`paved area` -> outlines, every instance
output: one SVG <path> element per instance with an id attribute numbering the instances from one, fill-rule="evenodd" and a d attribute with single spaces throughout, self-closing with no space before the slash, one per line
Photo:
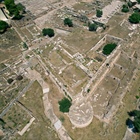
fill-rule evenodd
<path id="1" fill-rule="evenodd" d="M 132 132 L 127 128 L 124 138 L 121 140 L 132 140 L 134 135 L 134 133 Z"/>
<path id="2" fill-rule="evenodd" d="M 117 12 L 119 11 L 122 6 L 123 3 L 119 1 L 115 1 L 115 0 L 111 2 L 112 3 L 108 5 L 102 9 L 103 13 L 102 17 L 98 18 L 98 16 L 97 18 L 95 14 L 93 17 L 93 19 L 98 22 L 100 22 L 106 24 L 111 17 Z"/>
<path id="3" fill-rule="evenodd" d="M 69 117 L 72 124 L 76 127 L 80 128 L 88 126 L 92 121 L 93 119 L 93 109 L 90 102 L 88 102 L 83 98 L 79 96 L 79 97 L 76 98 L 73 102 L 73 104 L 71 108 L 70 107 Z"/>

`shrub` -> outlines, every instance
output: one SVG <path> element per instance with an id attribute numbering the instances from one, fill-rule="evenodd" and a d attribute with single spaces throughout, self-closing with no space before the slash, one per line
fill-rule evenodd
<path id="1" fill-rule="evenodd" d="M 131 3 L 130 1 L 127 3 L 128 7 L 131 7 L 129 8 L 133 7 L 132 1 Z"/>
<path id="2" fill-rule="evenodd" d="M 73 27 L 73 24 L 71 19 L 67 18 L 65 18 L 64 21 L 64 25 L 68 25 L 69 27 Z"/>
<path id="3" fill-rule="evenodd" d="M 102 11 L 102 10 L 97 9 L 96 12 L 96 16 L 98 17 L 102 17 L 103 12 Z"/>
<path id="4" fill-rule="evenodd" d="M 10 84 L 14 81 L 12 78 L 10 78 L 6 81 Z"/>
<path id="5" fill-rule="evenodd" d="M 87 89 L 87 93 L 91 92 L 90 91 L 90 89 Z"/>
<path id="6" fill-rule="evenodd" d="M 61 123 L 62 122 L 66 121 L 65 120 L 65 119 L 62 115 L 60 118 Z"/>
<path id="7" fill-rule="evenodd" d="M 89 31 L 96 31 L 97 29 L 97 25 L 95 24 L 90 24 L 89 27 Z"/>
<path id="8" fill-rule="evenodd" d="M 2 127 L 3 129 L 6 123 L 1 117 L 0 119 L 0 124 Z"/>
<path id="9" fill-rule="evenodd" d="M 127 5 L 123 5 L 122 10 L 122 12 L 126 12 L 125 13 L 129 12 L 129 9 Z"/>
<path id="10" fill-rule="evenodd" d="M 95 58 L 98 62 L 102 62 L 103 60 L 103 59 L 99 57 L 95 57 Z"/>
<path id="11" fill-rule="evenodd" d="M 108 55 L 116 48 L 117 44 L 113 43 L 112 44 L 108 44 L 104 46 L 103 50 L 103 54 Z"/>
<path id="12" fill-rule="evenodd" d="M 135 96 L 137 100 L 138 98 L 139 100 L 140 96 Z"/>
<path id="13" fill-rule="evenodd" d="M 28 45 L 24 42 L 23 43 L 23 47 L 24 49 L 28 49 Z"/>
<path id="14" fill-rule="evenodd" d="M 56 34 L 54 34 L 54 30 L 50 28 L 46 28 L 48 29 L 44 28 L 42 31 L 43 35 L 44 36 L 49 35 L 47 36 L 52 37 Z"/>
<path id="15" fill-rule="evenodd" d="M 2 32 L 6 31 L 6 29 L 10 26 L 4 21 L 0 20 L 0 33 L 4 33 Z"/>
<path id="16" fill-rule="evenodd" d="M 71 105 L 71 101 L 66 98 L 63 98 L 62 100 L 58 102 L 59 104 L 59 110 L 62 112 L 69 112 L 69 109 Z"/>
<path id="17" fill-rule="evenodd" d="M 17 80 L 22 80 L 23 78 L 23 76 L 19 75 L 18 75 L 16 79 Z"/>

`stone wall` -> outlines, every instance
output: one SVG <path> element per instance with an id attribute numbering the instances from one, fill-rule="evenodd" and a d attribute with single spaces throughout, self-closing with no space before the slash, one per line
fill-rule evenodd
<path id="1" fill-rule="evenodd" d="M 123 41 L 123 39 L 110 35 L 106 34 L 108 35 L 105 35 L 94 47 L 90 50 L 93 51 L 93 50 L 96 51 L 101 47 L 103 47 L 101 46 L 107 42 L 112 43 L 114 43 L 118 45 Z"/>

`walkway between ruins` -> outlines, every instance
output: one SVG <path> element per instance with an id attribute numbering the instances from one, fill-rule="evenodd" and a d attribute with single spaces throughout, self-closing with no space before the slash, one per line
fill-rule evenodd
<path id="1" fill-rule="evenodd" d="M 44 96 L 43 97 L 43 98 L 44 110 L 45 108 L 44 112 L 47 118 L 49 118 L 55 129 L 58 134 L 58 135 L 60 139 L 61 140 L 72 140 L 68 134 L 66 130 L 59 119 L 58 118 L 54 113 L 52 105 L 49 100 L 48 97 L 49 87 L 47 83 L 43 80 L 40 74 L 40 72 L 39 74 L 36 70 L 32 70 L 29 68 L 25 69 L 27 70 L 27 74 L 26 75 L 29 79 L 33 80 L 37 80 L 41 86 L 43 91 Z"/>

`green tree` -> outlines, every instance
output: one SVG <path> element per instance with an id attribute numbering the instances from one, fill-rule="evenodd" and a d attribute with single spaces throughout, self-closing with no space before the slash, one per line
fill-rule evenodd
<path id="1" fill-rule="evenodd" d="M 14 4 L 15 6 L 14 1 L 15 0 L 4 0 L 4 2 L 7 8 L 9 8 L 11 5 L 13 7 Z"/>
<path id="2" fill-rule="evenodd" d="M 140 5 L 140 0 L 138 0 L 137 1 Z"/>
<path id="3" fill-rule="evenodd" d="M 0 33 L 4 33 L 2 32 L 6 31 L 6 29 L 10 26 L 4 21 L 0 20 Z"/>
<path id="4" fill-rule="evenodd" d="M 0 118 L 0 124 L 4 130 L 5 123 L 6 124 L 4 120 Z"/>
<path id="5" fill-rule="evenodd" d="M 42 31 L 43 36 L 49 35 L 47 36 L 52 37 L 56 34 L 54 34 L 54 30 L 50 28 L 44 28 Z"/>
<path id="6" fill-rule="evenodd" d="M 136 24 L 140 22 L 140 13 L 136 12 L 134 13 L 130 16 L 129 17 L 129 21 L 134 24 Z"/>
<path id="7" fill-rule="evenodd" d="M 136 117 L 140 117 L 140 111 L 136 110 L 135 110 L 128 112 L 129 116 L 131 116 L 132 118 L 132 116 Z"/>
<path id="8" fill-rule="evenodd" d="M 109 44 L 108 44 L 104 46 L 103 50 L 103 54 L 108 55 L 116 48 L 117 44 L 113 43 Z"/>
<path id="9" fill-rule="evenodd" d="M 16 6 L 14 2 L 14 0 L 4 0 L 4 2 L 6 6 L 6 7 L 10 13 L 10 15 L 13 15 L 16 8 Z"/>
<path id="10" fill-rule="evenodd" d="M 133 7 L 133 3 L 129 1 L 127 4 L 129 8 L 130 6 L 130 8 Z"/>
<path id="11" fill-rule="evenodd" d="M 129 9 L 127 5 L 123 5 L 122 8 L 122 10 L 121 11 L 126 13 L 129 12 Z"/>
<path id="12" fill-rule="evenodd" d="M 83 15 L 80 16 L 80 21 L 86 23 L 87 23 L 88 19 L 89 20 L 87 16 Z"/>
<path id="13" fill-rule="evenodd" d="M 73 23 L 71 19 L 67 18 L 65 18 L 64 21 L 64 25 L 68 25 L 69 27 L 73 27 Z"/>
<path id="14" fill-rule="evenodd" d="M 20 3 L 18 3 L 17 6 L 18 11 L 20 11 L 20 13 L 24 14 L 26 9 L 25 6 L 24 6 Z"/>
<path id="15" fill-rule="evenodd" d="M 21 4 L 17 5 L 15 4 L 14 0 L 4 0 L 4 2 L 8 11 L 9 11 L 10 16 L 13 16 L 13 19 L 21 19 L 23 16 L 20 14 L 23 9 L 22 7 L 21 9 Z"/>
<path id="16" fill-rule="evenodd" d="M 97 25 L 95 24 L 89 24 L 89 31 L 96 31 L 97 29 Z"/>
<path id="17" fill-rule="evenodd" d="M 96 16 L 98 17 L 102 17 L 103 12 L 102 11 L 102 10 L 97 9 L 96 12 Z"/>
<path id="18" fill-rule="evenodd" d="M 23 17 L 17 9 L 14 13 L 14 15 L 13 19 L 18 20 L 19 20 Z"/>
<path id="19" fill-rule="evenodd" d="M 134 110 L 130 112 L 128 112 L 129 116 L 133 117 L 132 116 L 134 117 L 134 120 L 132 122 L 134 126 L 136 132 L 140 133 L 140 110 Z"/>
<path id="20" fill-rule="evenodd" d="M 140 116 L 138 119 L 138 117 L 134 119 L 133 123 L 136 130 L 136 132 L 140 133 Z"/>
<path id="21" fill-rule="evenodd" d="M 126 121 L 126 125 L 129 126 L 130 126 L 134 123 L 133 122 L 129 117 Z"/>
<path id="22" fill-rule="evenodd" d="M 62 112 L 69 112 L 69 109 L 71 105 L 71 101 L 69 99 L 65 98 L 62 99 L 62 100 L 58 102 L 59 104 L 59 110 Z"/>

